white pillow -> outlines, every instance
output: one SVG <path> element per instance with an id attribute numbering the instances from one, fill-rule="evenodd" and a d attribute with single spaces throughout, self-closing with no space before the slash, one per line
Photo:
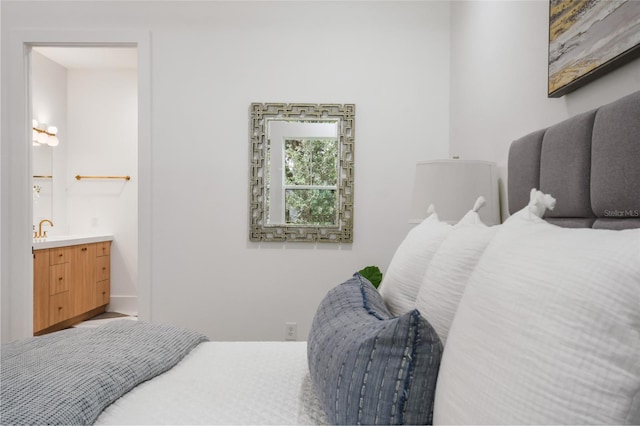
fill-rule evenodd
<path id="1" fill-rule="evenodd" d="M 432 326 L 445 346 L 450 327 L 459 303 L 472 273 L 489 242 L 500 226 L 488 227 L 480 221 L 476 223 L 461 222 L 457 224 L 442 243 L 433 258 L 425 275 L 416 299 L 415 307 Z"/>
<path id="2" fill-rule="evenodd" d="M 426 318 L 436 331 L 445 346 L 449 330 L 459 303 L 475 267 L 490 241 L 498 230 L 499 226 L 487 227 L 481 220 L 478 211 L 485 203 L 484 197 L 480 196 L 476 201 L 473 208 L 455 225 L 452 231 L 441 245 L 432 260 L 418 292 L 415 307 Z M 526 208 L 515 214 L 520 215 L 542 217 L 547 209 L 553 209 L 556 199 L 533 188 L 530 193 L 530 201 Z"/>
<path id="3" fill-rule="evenodd" d="M 414 309 L 415 301 L 418 290 L 432 257 L 441 243 L 452 228 L 452 226 L 439 220 L 437 213 L 433 212 L 430 216 L 410 231 L 397 249 L 383 278 L 380 288 L 380 292 L 390 312 L 395 316 L 402 315 Z"/>
<path id="4" fill-rule="evenodd" d="M 476 200 L 472 209 L 463 216 L 454 227 L 458 227 L 466 225 L 477 225 L 481 226 L 486 227 L 486 226 L 479 216 L 478 211 L 485 205 L 486 201 L 483 196 L 479 196 Z"/>
<path id="5" fill-rule="evenodd" d="M 561 228 L 547 223 L 536 216 L 540 213 L 527 207 L 504 223 L 489 244 L 472 275 L 452 324 L 439 373 L 434 412 L 434 424 L 640 424 L 640 230 L 615 231 Z"/>

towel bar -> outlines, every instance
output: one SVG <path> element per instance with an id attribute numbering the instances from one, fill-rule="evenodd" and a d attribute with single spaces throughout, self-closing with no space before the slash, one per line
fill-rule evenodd
<path id="1" fill-rule="evenodd" d="M 87 179 L 122 179 L 128 181 L 132 178 L 131 177 L 127 175 L 128 176 L 86 176 L 76 175 L 75 178 L 76 180 Z"/>

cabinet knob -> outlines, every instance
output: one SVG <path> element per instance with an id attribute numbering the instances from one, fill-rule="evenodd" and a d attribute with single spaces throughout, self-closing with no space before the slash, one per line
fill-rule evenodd
<path id="1" fill-rule="evenodd" d="M 63 254 L 59 254 L 59 257 L 63 257 Z"/>
<path id="2" fill-rule="evenodd" d="M 106 267 L 102 267 L 103 272 L 105 269 L 106 271 Z"/>
<path id="3" fill-rule="evenodd" d="M 62 281 L 63 279 L 63 277 L 59 277 L 59 281 Z"/>
<path id="4" fill-rule="evenodd" d="M 63 309 L 60 305 L 58 308 L 59 311 Z"/>

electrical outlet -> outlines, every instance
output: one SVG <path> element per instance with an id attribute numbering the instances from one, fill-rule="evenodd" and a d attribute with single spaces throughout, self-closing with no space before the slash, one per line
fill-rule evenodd
<path id="1" fill-rule="evenodd" d="M 295 322 L 286 322 L 285 325 L 285 340 L 288 341 L 296 341 L 297 339 L 297 323 Z"/>

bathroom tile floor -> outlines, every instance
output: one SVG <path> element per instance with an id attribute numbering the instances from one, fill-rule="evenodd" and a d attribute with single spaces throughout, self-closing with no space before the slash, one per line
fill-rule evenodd
<path id="1" fill-rule="evenodd" d="M 123 319 L 130 320 L 137 320 L 137 316 L 133 316 L 116 312 L 106 312 L 90 319 L 77 324 L 72 327 L 81 328 L 87 328 L 96 327 L 102 325 L 111 321 Z"/>

